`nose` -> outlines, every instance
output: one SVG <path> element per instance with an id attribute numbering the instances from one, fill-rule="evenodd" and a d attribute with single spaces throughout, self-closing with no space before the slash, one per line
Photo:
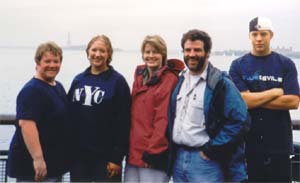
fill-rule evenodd
<path id="1" fill-rule="evenodd" d="M 50 61 L 50 67 L 55 67 L 57 64 L 56 63 L 52 61 L 51 63 Z"/>
<path id="2" fill-rule="evenodd" d="M 49 67 L 58 67 L 60 64 L 60 62 L 52 61 L 49 63 Z"/>
<path id="3" fill-rule="evenodd" d="M 153 57 L 154 55 L 155 54 L 151 51 L 149 54 L 150 57 Z"/>
<path id="4" fill-rule="evenodd" d="M 190 53 L 189 51 L 189 56 L 192 57 L 196 55 L 195 51 L 193 50 L 195 49 L 191 49 Z"/>
<path id="5" fill-rule="evenodd" d="M 261 39 L 262 41 L 262 37 L 259 33 L 256 37 L 256 40 L 260 41 Z"/>
<path id="6" fill-rule="evenodd" d="M 95 55 L 98 57 L 99 55 L 100 57 L 100 51 L 96 51 Z"/>

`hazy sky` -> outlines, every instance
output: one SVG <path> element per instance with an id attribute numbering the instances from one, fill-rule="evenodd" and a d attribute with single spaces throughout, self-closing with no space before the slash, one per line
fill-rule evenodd
<path id="1" fill-rule="evenodd" d="M 283 46 L 288 47 L 292 46 L 296 50 L 300 51 L 300 0 L 24 0 L 0 0 L 0 45 L 11 45 L 36 46 L 40 43 L 46 41 L 51 40 L 55 41 L 61 45 L 66 45 L 68 32 L 70 32 L 72 44 L 86 44 L 94 36 L 98 34 L 107 34 L 111 39 L 114 47 L 118 47 L 124 49 L 139 49 L 141 43 L 144 37 L 149 34 L 159 34 L 165 39 L 168 45 L 169 49 L 180 49 L 180 40 L 183 33 L 192 28 L 198 28 L 206 31 L 212 36 L 213 42 L 213 50 L 221 50 L 230 48 L 237 49 L 250 49 L 250 45 L 248 37 L 248 22 L 253 18 L 257 16 L 264 16 L 268 17 L 272 20 L 275 31 L 275 36 L 272 43 L 272 47 Z"/>

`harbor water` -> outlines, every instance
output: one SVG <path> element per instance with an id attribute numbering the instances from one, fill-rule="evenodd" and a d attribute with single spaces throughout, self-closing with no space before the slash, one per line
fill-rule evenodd
<path id="1" fill-rule="evenodd" d="M 0 87 L 1 85 L 0 94 L 0 115 L 15 115 L 15 110 L 16 106 L 15 101 L 18 93 L 25 83 L 33 77 L 35 73 L 35 64 L 34 59 L 35 49 L 8 49 L 0 48 Z M 89 64 L 84 50 L 66 50 L 63 54 L 63 62 L 61 70 L 56 79 L 62 83 L 68 92 L 72 80 L 76 75 L 84 70 Z M 143 63 L 140 51 L 116 51 L 113 55 L 113 59 L 111 65 L 125 77 L 130 87 L 132 86 L 134 71 L 136 66 Z M 9 144 L 10 141 L 15 129 L 13 125 L 0 125 L 0 151 L 8 150 Z M 212 64 L 224 71 L 228 71 L 231 63 L 238 56 L 218 56 L 212 55 L 209 60 Z M 174 51 L 168 54 L 168 58 L 177 58 L 182 59 L 182 51 Z M 300 120 L 300 110 L 291 110 L 292 119 Z M 294 142 L 299 143 L 300 132 L 294 130 Z M 300 72 L 300 59 L 293 59 L 296 65 L 298 72 Z M 67 180 L 69 175 L 64 176 L 64 181 Z M 14 179 L 10 179 L 7 181 L 15 181 Z M 300 82 L 300 78 L 298 74 L 298 79 Z"/>
<path id="2" fill-rule="evenodd" d="M 35 64 L 34 59 L 35 49 L 6 49 L 0 48 L 0 87 L 1 85 L 0 94 L 0 114 L 15 114 L 15 102 L 17 94 L 25 83 L 32 78 L 35 73 Z M 84 50 L 66 50 L 63 54 L 63 63 L 60 72 L 57 77 L 58 82 L 60 80 L 68 92 L 71 82 L 75 75 L 83 71 L 89 64 Z M 131 88 L 133 80 L 133 76 L 136 65 L 143 63 L 140 52 L 136 51 L 116 51 L 113 55 L 112 66 L 124 76 Z M 209 61 L 222 70 L 228 71 L 232 60 L 238 57 L 236 56 L 216 56 L 212 55 Z M 168 54 L 168 58 L 177 58 L 182 59 L 182 51 L 173 52 Z M 300 119 L 300 111 L 295 111 L 291 111 L 293 119 Z M 300 72 L 300 59 L 293 59 L 297 67 L 298 72 Z M 298 74 L 298 81 L 300 78 Z"/>

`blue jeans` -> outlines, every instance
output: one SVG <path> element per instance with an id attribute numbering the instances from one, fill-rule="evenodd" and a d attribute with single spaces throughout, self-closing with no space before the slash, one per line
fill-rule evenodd
<path id="1" fill-rule="evenodd" d="M 165 171 L 148 168 L 136 167 L 138 166 L 131 165 L 127 163 L 126 165 L 124 178 L 124 182 L 127 183 L 137 183 L 141 182 L 141 183 L 145 182 L 146 183 L 150 182 L 157 183 L 166 183 L 169 181 L 169 177 L 167 175 Z"/>
<path id="2" fill-rule="evenodd" d="M 179 148 L 176 153 L 176 158 L 175 163 L 173 169 L 173 180 L 175 183 L 178 182 L 223 182 L 224 180 L 224 176 L 222 171 L 221 166 L 218 162 L 211 160 L 205 160 L 200 156 L 200 152 L 197 150 L 187 150 L 183 148 Z"/>

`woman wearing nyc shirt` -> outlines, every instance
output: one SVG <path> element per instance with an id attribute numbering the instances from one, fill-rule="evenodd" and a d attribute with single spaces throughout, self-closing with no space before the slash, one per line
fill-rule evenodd
<path id="1" fill-rule="evenodd" d="M 112 58 L 113 49 L 109 38 L 103 35 L 92 38 L 87 47 L 86 52 L 90 65 L 86 70 L 75 77 L 72 83 L 68 96 L 70 103 L 70 107 L 72 119 L 71 124 L 72 126 L 74 154 L 73 163 L 70 173 L 71 181 L 90 182 L 104 182 L 121 181 L 121 166 L 123 158 L 127 154 L 130 122 L 130 104 L 131 100 L 129 87 L 124 77 L 119 73 L 110 65 Z"/>

